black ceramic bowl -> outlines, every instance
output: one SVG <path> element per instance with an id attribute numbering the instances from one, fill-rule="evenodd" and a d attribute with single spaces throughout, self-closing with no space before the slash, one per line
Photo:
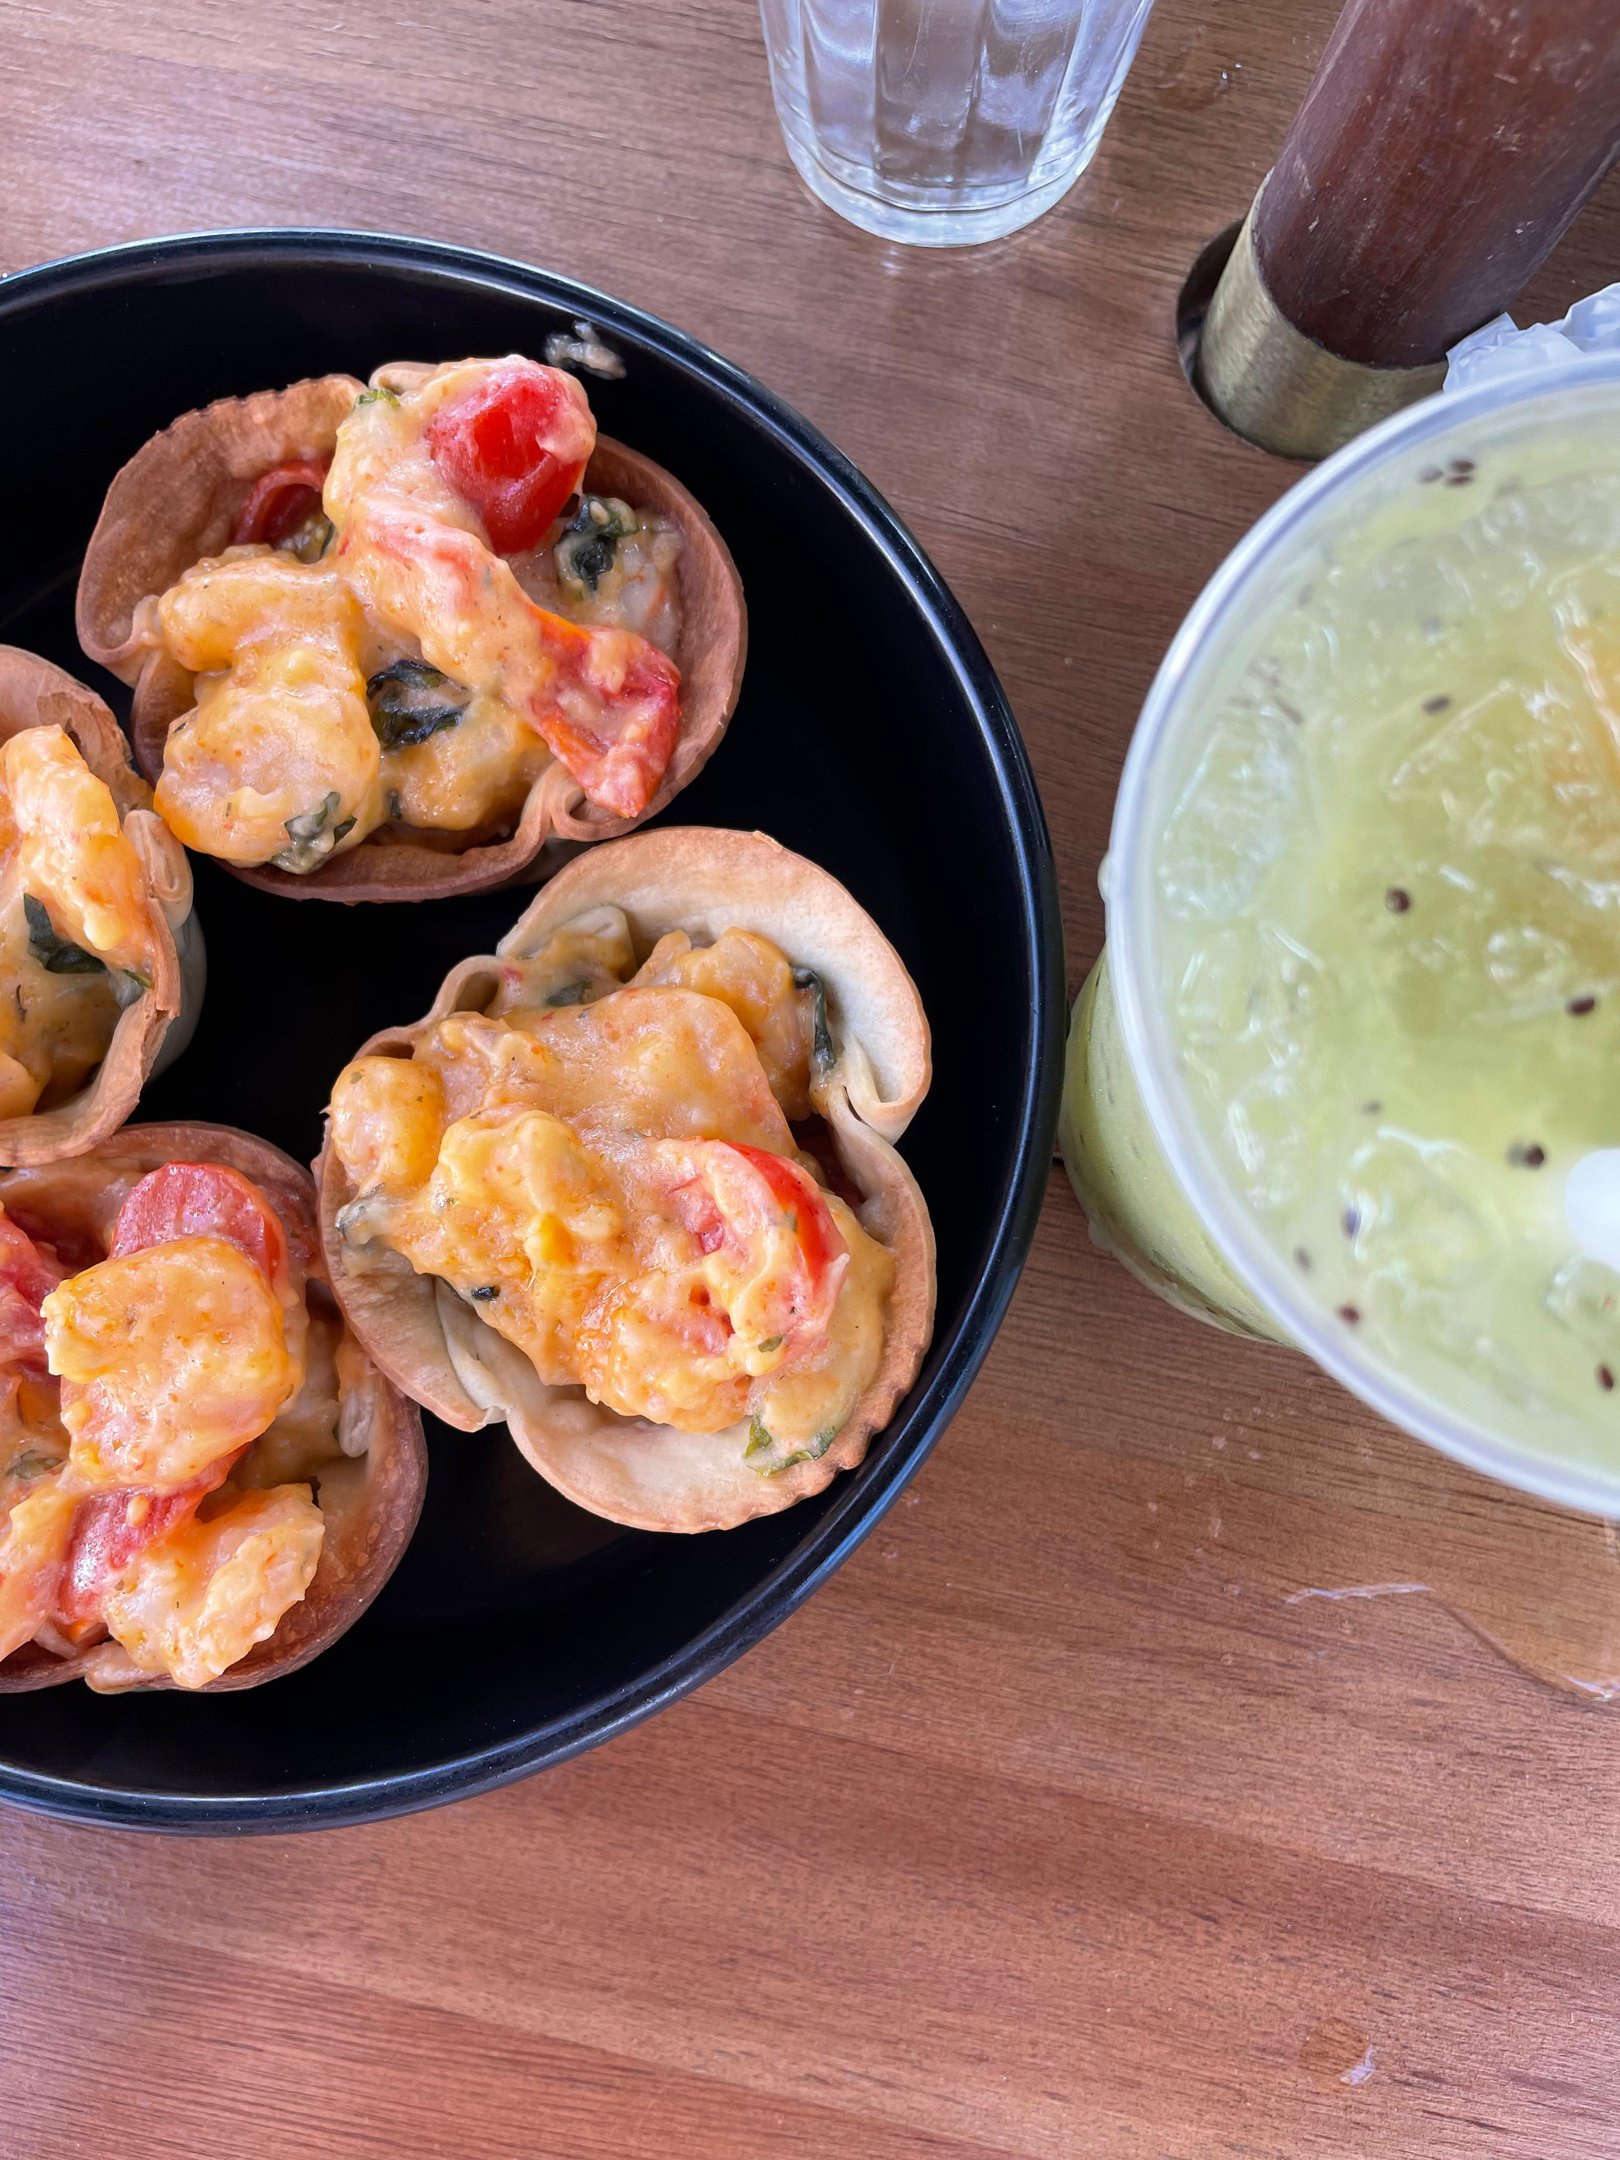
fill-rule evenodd
<path id="1" fill-rule="evenodd" d="M 602 1740 L 710 1676 L 789 1613 L 880 1518 L 945 1426 L 987 1350 L 1025 1256 L 1048 1170 L 1060 1073 L 1064 988 L 1054 876 L 1039 802 L 1013 719 L 975 635 L 919 547 L 849 463 L 802 419 L 733 367 L 662 323 L 563 279 L 449 247 L 360 235 L 276 231 L 163 240 L 53 264 L 0 281 L 0 366 L 18 412 L 7 471 L 15 513 L 0 532 L 0 640 L 32 647 L 121 697 L 77 652 L 72 603 L 81 552 L 112 474 L 134 448 L 180 413 L 220 396 L 397 358 L 541 351 L 547 333 L 587 316 L 628 362 L 623 381 L 589 383 L 602 428 L 648 452 L 693 487 L 733 549 L 750 608 L 748 674 L 728 738 L 665 819 L 762 828 L 842 877 L 894 940 L 919 984 L 934 1029 L 935 1084 L 904 1144 L 938 1231 L 936 1335 L 917 1384 L 860 1469 L 794 1510 L 728 1533 L 686 1538 L 626 1532 L 573 1508 L 534 1476 L 500 1428 L 469 1436 L 430 1427 L 431 1471 L 421 1528 L 395 1577 L 360 1623 L 308 1668 L 252 1692 L 98 1698 L 78 1684 L 0 1699 L 0 1799 L 106 1824 L 205 1831 L 299 1828 L 407 1811 L 509 1780 Z M 210 950 L 209 992 L 195 1043 L 143 1101 L 142 1116 L 228 1121 L 311 1159 L 331 1079 L 365 1036 L 422 1013 L 454 960 L 490 948 L 521 906 L 521 894 L 355 909 L 266 897 L 198 861 L 198 903 Z"/>

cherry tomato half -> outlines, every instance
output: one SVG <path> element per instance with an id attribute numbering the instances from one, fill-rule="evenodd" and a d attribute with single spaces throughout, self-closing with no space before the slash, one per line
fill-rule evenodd
<path id="1" fill-rule="evenodd" d="M 258 1187 L 234 1170 L 210 1163 L 170 1162 L 149 1173 L 132 1188 L 117 1216 L 108 1257 L 119 1257 L 183 1237 L 214 1236 L 236 1245 L 274 1281 L 287 1273 L 287 1239 L 280 1220 Z"/>
<path id="2" fill-rule="evenodd" d="M 57 1610 L 69 1622 L 96 1618 L 107 1586 L 140 1552 L 196 1513 L 201 1500 L 223 1483 L 243 1451 L 238 1450 L 221 1458 L 188 1485 L 169 1493 L 122 1490 L 87 1496 L 76 1507 L 67 1557 L 57 1597 Z"/>
<path id="3" fill-rule="evenodd" d="M 256 480 L 232 532 L 231 545 L 258 544 L 279 545 L 314 513 L 320 510 L 328 461 L 302 460 L 276 467 Z"/>
<path id="4" fill-rule="evenodd" d="M 26 1367 L 42 1372 L 45 1368 L 44 1336 L 40 1308 L 43 1298 L 64 1279 L 68 1271 L 51 1253 L 43 1249 L 17 1224 L 0 1209 L 0 1372 Z"/>
<path id="5" fill-rule="evenodd" d="M 583 392 L 573 378 L 524 359 L 495 364 L 478 382 L 440 408 L 427 427 L 426 442 L 434 462 L 482 519 L 493 548 L 504 556 L 534 547 L 579 487 L 594 443 L 595 430 Z"/>
<path id="6" fill-rule="evenodd" d="M 752 1270 L 766 1250 L 766 1233 L 786 1231 L 793 1259 L 770 1278 L 768 1305 L 770 1331 L 785 1337 L 819 1334 L 830 1319 L 843 1276 L 847 1247 L 814 1179 L 794 1161 L 750 1146 L 714 1141 L 680 1146 L 679 1157 L 690 1172 L 670 1195 L 678 1216 L 705 1255 L 724 1251 L 745 1273 Z"/>

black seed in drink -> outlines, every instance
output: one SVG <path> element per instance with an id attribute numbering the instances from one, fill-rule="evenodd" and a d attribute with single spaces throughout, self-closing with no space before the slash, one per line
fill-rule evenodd
<path id="1" fill-rule="evenodd" d="M 1423 469 L 1418 476 L 1420 484 L 1428 485 L 1439 481 L 1444 477 L 1442 468 L 1432 465 Z"/>
<path id="2" fill-rule="evenodd" d="M 1507 1159 L 1512 1165 L 1538 1170 L 1546 1161 L 1546 1150 L 1538 1143 L 1527 1144 L 1516 1142 L 1510 1145 L 1507 1151 Z"/>
<path id="3" fill-rule="evenodd" d="M 1572 1017 L 1583 1017 L 1588 1015 L 1596 1008 L 1597 1000 L 1594 995 L 1586 994 L 1569 999 L 1566 1003 L 1566 1010 Z"/>
<path id="4" fill-rule="evenodd" d="M 1477 470 L 1475 461 L 1469 458 L 1458 457 L 1450 461 L 1450 469 L 1453 474 L 1466 476 L 1471 475 Z"/>
<path id="5" fill-rule="evenodd" d="M 1411 895 L 1404 887 L 1394 886 L 1387 889 L 1384 896 L 1385 905 L 1390 912 L 1398 914 L 1406 912 L 1412 905 Z"/>
<path id="6" fill-rule="evenodd" d="M 1342 1225 L 1345 1236 L 1352 1239 L 1356 1236 L 1360 1226 L 1359 1212 L 1354 1206 L 1345 1210 L 1342 1216 Z"/>
<path id="7" fill-rule="evenodd" d="M 1615 1386 L 1615 1376 L 1611 1367 L 1607 1363 L 1597 1366 L 1596 1375 L 1600 1388 L 1605 1392 L 1612 1392 Z"/>
<path id="8" fill-rule="evenodd" d="M 1438 714 L 1448 709 L 1452 701 L 1449 695 L 1437 694 L 1423 701 L 1422 709 L 1424 713 L 1432 715 Z"/>
<path id="9" fill-rule="evenodd" d="M 1361 1316 L 1359 1310 L 1355 1305 L 1346 1303 L 1337 1308 L 1337 1316 L 1347 1325 L 1353 1326 L 1359 1324 Z"/>
<path id="10" fill-rule="evenodd" d="M 1363 1114 L 1373 1116 L 1381 1114 L 1383 1107 L 1382 1102 L 1377 1099 L 1370 1099 L 1362 1105 Z"/>
<path id="11" fill-rule="evenodd" d="M 1301 1272 L 1310 1272 L 1312 1265 L 1312 1261 L 1308 1250 L 1300 1246 L 1294 1249 L 1293 1258 Z"/>

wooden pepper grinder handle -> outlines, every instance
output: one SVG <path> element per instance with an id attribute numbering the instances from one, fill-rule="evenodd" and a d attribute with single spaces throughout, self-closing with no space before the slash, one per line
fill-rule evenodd
<path id="1" fill-rule="evenodd" d="M 1620 8 L 1610 0 L 1348 0 L 1271 174 L 1261 188 L 1212 299 L 1196 363 L 1200 389 L 1231 427 L 1266 448 L 1293 457 L 1320 457 L 1384 415 L 1438 387 L 1448 346 L 1510 304 L 1620 155 Z"/>

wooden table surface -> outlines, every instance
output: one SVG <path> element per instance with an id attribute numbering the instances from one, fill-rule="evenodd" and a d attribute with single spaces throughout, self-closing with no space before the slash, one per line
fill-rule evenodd
<path id="1" fill-rule="evenodd" d="M 389 2153 L 480 2160 L 928 2160 L 1610 2155 L 1620 2149 L 1620 1708 L 1620 1568 L 1610 1532 L 1486 1487 L 1381 1426 L 1293 1355 L 1237 1344 L 1171 1315 L 1094 1250 L 1057 1171 L 1027 1275 L 972 1398 L 898 1509 L 809 1607 L 700 1694 L 603 1750 L 507 1791 L 413 1819 L 302 1840 L 151 1840 L 0 1817 L 0 2154 L 232 2160 Z M 751 0 L 445 0 L 435 8 L 7 3 L 0 175 L 3 267 L 167 230 L 266 223 L 358 224 L 477 244 L 574 274 L 665 315 L 758 374 L 828 430 L 900 508 L 962 596 L 1004 678 L 1031 747 L 1058 852 L 1074 983 L 1102 934 L 1094 880 L 1121 758 L 1142 696 L 1177 618 L 1290 471 L 1226 437 L 1184 386 L 1170 341 L 1177 286 L 1201 243 L 1247 206 L 1333 20 L 1332 0 L 1162 0 L 1104 149 L 1076 194 L 1025 236 L 960 258 L 904 254 L 848 230 L 800 191 L 779 146 Z M 1530 297 L 1555 314 L 1620 260 L 1620 194 L 1597 200 Z"/>

